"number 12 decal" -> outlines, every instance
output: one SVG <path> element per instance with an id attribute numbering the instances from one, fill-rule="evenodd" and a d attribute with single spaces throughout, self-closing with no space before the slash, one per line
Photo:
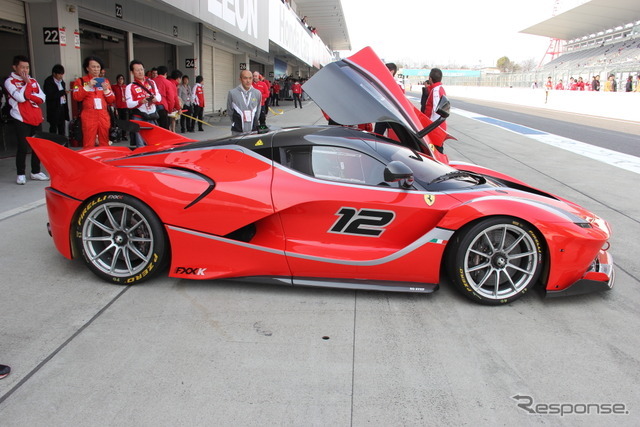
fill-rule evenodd
<path id="1" fill-rule="evenodd" d="M 336 214 L 340 217 L 331 228 L 328 232 L 375 237 L 379 237 L 386 229 L 385 227 L 389 225 L 395 217 L 394 211 L 388 211 L 368 209 L 362 209 L 358 210 L 354 208 L 346 207 L 342 207 Z"/>

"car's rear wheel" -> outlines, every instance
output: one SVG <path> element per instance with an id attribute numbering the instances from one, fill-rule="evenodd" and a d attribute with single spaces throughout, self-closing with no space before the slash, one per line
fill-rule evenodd
<path id="1" fill-rule="evenodd" d="M 542 247 L 538 233 L 533 227 L 518 220 L 505 217 L 495 217 L 482 220 L 456 236 L 448 258 L 448 268 L 452 282 L 467 297 L 477 302 L 490 305 L 504 304 L 514 301 L 523 295 L 538 281 L 544 260 Z"/>
<path id="2" fill-rule="evenodd" d="M 167 259 L 167 239 L 161 222 L 155 213 L 146 205 L 137 199 L 121 193 L 109 193 L 96 196 L 86 202 L 78 217 L 76 233 L 77 247 L 81 249 L 86 263 L 95 274 L 109 282 L 121 284 L 134 284 L 150 278 L 161 270 Z"/>

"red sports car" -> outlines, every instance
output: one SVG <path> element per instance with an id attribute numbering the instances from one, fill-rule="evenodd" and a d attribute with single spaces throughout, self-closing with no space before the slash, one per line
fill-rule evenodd
<path id="1" fill-rule="evenodd" d="M 204 142 L 193 141 L 146 123 L 137 122 L 148 146 L 140 148 L 110 147 L 74 151 L 42 138 L 31 138 L 30 142 L 52 176 L 46 192 L 50 232 L 59 251 L 67 258 L 81 257 L 96 275 L 115 284 L 136 284 L 167 269 L 171 277 L 194 279 L 238 279 L 279 284 L 425 293 L 437 290 L 444 271 L 453 285 L 472 300 L 486 304 L 505 304 L 520 297 L 539 282 L 550 296 L 611 289 L 614 279 L 613 262 L 607 251 L 610 229 L 605 221 L 579 206 L 497 172 L 469 164 L 449 164 L 441 149 L 446 133 L 437 128 L 407 100 L 380 59 L 368 48 L 350 58 L 327 65 L 305 84 L 305 91 L 338 123 L 388 122 L 392 138 L 343 126 L 297 127 Z"/>

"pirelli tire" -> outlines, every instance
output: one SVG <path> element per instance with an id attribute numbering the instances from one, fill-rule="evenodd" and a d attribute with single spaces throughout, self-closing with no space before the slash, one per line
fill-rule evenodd
<path id="1" fill-rule="evenodd" d="M 452 284 L 468 298 L 479 303 L 489 305 L 498 305 L 510 303 L 527 293 L 539 280 L 545 258 L 541 238 L 537 230 L 527 223 L 510 217 L 491 217 L 480 221 L 464 229 L 453 238 L 452 245 L 447 255 L 447 268 Z"/>
<path id="2" fill-rule="evenodd" d="M 157 215 L 145 204 L 136 198 L 120 193 L 107 193 L 97 195 L 87 200 L 78 214 L 75 233 L 76 247 L 81 250 L 85 262 L 91 271 L 101 278 L 114 284 L 131 285 L 147 280 L 159 273 L 165 266 L 168 256 L 168 245 L 165 230 Z"/>

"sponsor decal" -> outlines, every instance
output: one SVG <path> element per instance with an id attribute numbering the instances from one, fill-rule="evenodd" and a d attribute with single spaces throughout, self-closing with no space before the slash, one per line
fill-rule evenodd
<path id="1" fill-rule="evenodd" d="M 84 208 L 80 214 L 78 218 L 78 225 L 80 226 L 84 217 L 88 211 L 92 208 L 97 204 L 102 202 L 107 199 L 107 196 L 101 196 L 88 203 Z"/>
<path id="2" fill-rule="evenodd" d="M 204 276 L 207 269 L 208 268 L 201 268 L 181 267 L 177 267 L 175 271 L 176 274 L 184 274 L 189 275 Z"/>
<path id="3" fill-rule="evenodd" d="M 258 39 L 258 0 L 208 0 L 208 11 L 213 14 L 222 19 L 240 31 Z"/>
<path id="4" fill-rule="evenodd" d="M 154 253 L 152 257 L 153 259 L 143 271 L 136 275 L 128 278 L 125 281 L 126 284 L 131 284 L 135 282 L 140 280 L 145 277 L 154 269 L 156 264 L 159 257 L 159 255 L 155 253 Z"/>

